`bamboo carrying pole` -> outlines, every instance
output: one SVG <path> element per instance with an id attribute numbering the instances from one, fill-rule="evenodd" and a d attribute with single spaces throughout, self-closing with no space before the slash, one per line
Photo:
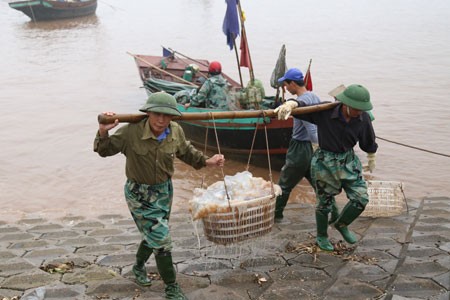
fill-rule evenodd
<path id="1" fill-rule="evenodd" d="M 259 117 L 275 117 L 278 115 L 272 110 L 248 110 L 244 111 L 229 111 L 188 113 L 184 113 L 180 116 L 175 116 L 173 120 L 199 120 L 222 119 L 258 118 Z M 114 123 L 116 119 L 120 122 L 136 123 L 147 117 L 147 114 L 118 114 L 112 115 L 98 114 L 98 122 L 101 124 L 109 124 Z M 297 115 L 326 110 L 333 108 L 340 102 L 332 102 L 330 103 L 325 103 L 297 108 L 293 109 L 291 115 Z"/>

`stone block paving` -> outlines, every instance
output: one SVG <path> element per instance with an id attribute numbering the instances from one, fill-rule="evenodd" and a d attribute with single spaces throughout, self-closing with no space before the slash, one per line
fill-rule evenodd
<path id="1" fill-rule="evenodd" d="M 261 237 L 226 246 L 213 244 L 204 236 L 201 222 L 192 222 L 189 214 L 183 213 L 172 214 L 171 229 L 174 247 L 173 255 L 178 274 L 178 281 L 189 298 L 197 300 L 208 299 L 258 299 L 262 300 L 283 299 L 434 299 L 439 300 L 450 299 L 450 198 L 438 197 L 418 200 L 408 199 L 409 212 L 395 217 L 374 218 L 360 217 L 351 227 L 361 240 L 353 246 L 342 243 L 339 233 L 330 226 L 329 233 L 331 240 L 340 251 L 329 253 L 318 251 L 314 245 L 315 231 L 314 206 L 307 204 L 289 204 L 286 210 L 286 216 L 292 222 L 287 225 L 275 224 L 270 233 Z M 0 222 L 0 299 L 18 297 L 23 300 L 58 299 L 88 300 L 93 299 L 163 299 L 164 285 L 157 275 L 154 259 L 150 258 L 146 269 L 155 279 L 151 287 L 141 287 L 135 283 L 131 271 L 140 237 L 133 222 L 128 215 L 103 215 L 89 221 L 81 216 L 70 216 L 57 220 L 35 219 L 22 219 L 13 224 Z"/>

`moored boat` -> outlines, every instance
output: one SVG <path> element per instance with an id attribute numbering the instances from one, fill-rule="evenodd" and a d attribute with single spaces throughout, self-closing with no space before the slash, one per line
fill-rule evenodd
<path id="1" fill-rule="evenodd" d="M 19 10 L 29 17 L 34 21 L 63 19 L 72 18 L 90 15 L 95 13 L 97 6 L 97 0 L 62 0 L 58 1 L 50 0 L 29 0 L 27 1 L 13 1 L 9 3 L 9 6 L 14 9 Z"/>

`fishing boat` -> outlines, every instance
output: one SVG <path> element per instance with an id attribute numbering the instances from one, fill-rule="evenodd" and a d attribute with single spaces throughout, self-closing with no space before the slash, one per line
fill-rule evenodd
<path id="1" fill-rule="evenodd" d="M 95 13 L 97 6 L 97 0 L 30 0 L 26 1 L 13 1 L 9 3 L 9 6 L 14 9 L 19 10 L 29 17 L 34 21 L 63 19 L 72 18 L 90 15 Z"/>
<path id="2" fill-rule="evenodd" d="M 271 83 L 271 87 L 277 88 L 277 96 L 267 98 L 262 83 L 255 78 L 244 25 L 245 17 L 241 7 L 241 1 L 235 0 L 226 0 L 227 7 L 223 24 L 222 31 L 226 36 L 227 44 L 231 50 L 235 49 L 237 54 L 236 37 L 240 35 L 240 59 L 236 54 L 239 74 L 239 83 L 226 74 L 221 73 L 231 86 L 227 103 L 227 111 L 240 111 L 247 111 L 252 110 L 262 112 L 255 117 L 240 117 L 246 114 L 241 113 L 239 117 L 218 119 L 211 118 L 191 120 L 183 119 L 177 120 L 184 130 L 187 138 L 200 149 L 211 150 L 215 153 L 226 153 L 228 157 L 244 157 L 249 162 L 255 165 L 271 164 L 279 166 L 283 162 L 291 139 L 293 122 L 292 118 L 282 122 L 276 118 L 271 118 L 263 111 L 275 108 L 279 101 L 278 93 L 280 87 L 276 79 L 280 78 L 285 72 L 285 57 L 280 56 L 272 75 L 276 84 Z M 189 99 L 201 86 L 208 76 L 209 61 L 202 59 L 195 59 L 167 47 L 163 47 L 162 55 L 135 55 L 130 53 L 135 59 L 140 78 L 147 92 L 152 93 L 159 91 L 164 91 L 176 96 L 180 113 L 210 113 L 211 116 L 224 110 L 187 106 L 183 105 L 185 99 L 177 97 L 184 92 Z M 240 68 L 248 68 L 250 82 L 244 85 Z"/>
<path id="3" fill-rule="evenodd" d="M 281 121 L 274 118 L 263 117 L 262 113 L 260 117 L 207 120 L 179 120 L 187 138 L 200 149 L 208 149 L 215 153 L 220 152 L 236 158 L 251 158 L 251 163 L 255 165 L 266 165 L 268 160 L 268 154 L 275 165 L 279 165 L 279 162 L 283 161 L 291 138 L 293 120 Z M 173 94 L 181 90 L 191 90 L 199 88 L 208 74 L 209 61 L 204 59 L 193 59 L 186 56 L 181 57 L 173 51 L 171 55 L 167 56 L 137 55 L 132 54 L 135 59 L 140 78 L 148 94 L 160 91 L 164 91 Z M 215 112 L 224 111 L 219 109 L 212 109 L 197 107 L 191 107 L 185 108 L 184 104 L 178 103 L 178 109 L 183 113 Z M 262 110 L 274 108 L 275 102 L 275 97 L 265 97 L 254 110 Z M 222 72 L 222 76 L 230 83 L 232 91 L 242 89 L 241 84 Z M 194 64 L 196 72 L 191 72 Z"/>

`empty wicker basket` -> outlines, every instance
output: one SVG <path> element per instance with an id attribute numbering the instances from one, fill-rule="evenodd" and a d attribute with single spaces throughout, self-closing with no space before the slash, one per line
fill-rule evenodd
<path id="1" fill-rule="evenodd" d="M 406 199 L 403 190 L 403 186 L 401 182 L 391 181 L 367 181 L 369 201 L 364 211 L 361 215 L 368 217 L 386 217 L 397 216 L 404 212 L 407 207 Z"/>
<path id="2" fill-rule="evenodd" d="M 202 219 L 204 232 L 207 239 L 217 244 L 226 245 L 242 241 L 248 239 L 261 236 L 270 232 L 274 223 L 274 214 L 276 197 L 270 195 L 245 201 L 231 202 L 230 206 L 225 207 L 220 211 L 208 215 Z"/>

